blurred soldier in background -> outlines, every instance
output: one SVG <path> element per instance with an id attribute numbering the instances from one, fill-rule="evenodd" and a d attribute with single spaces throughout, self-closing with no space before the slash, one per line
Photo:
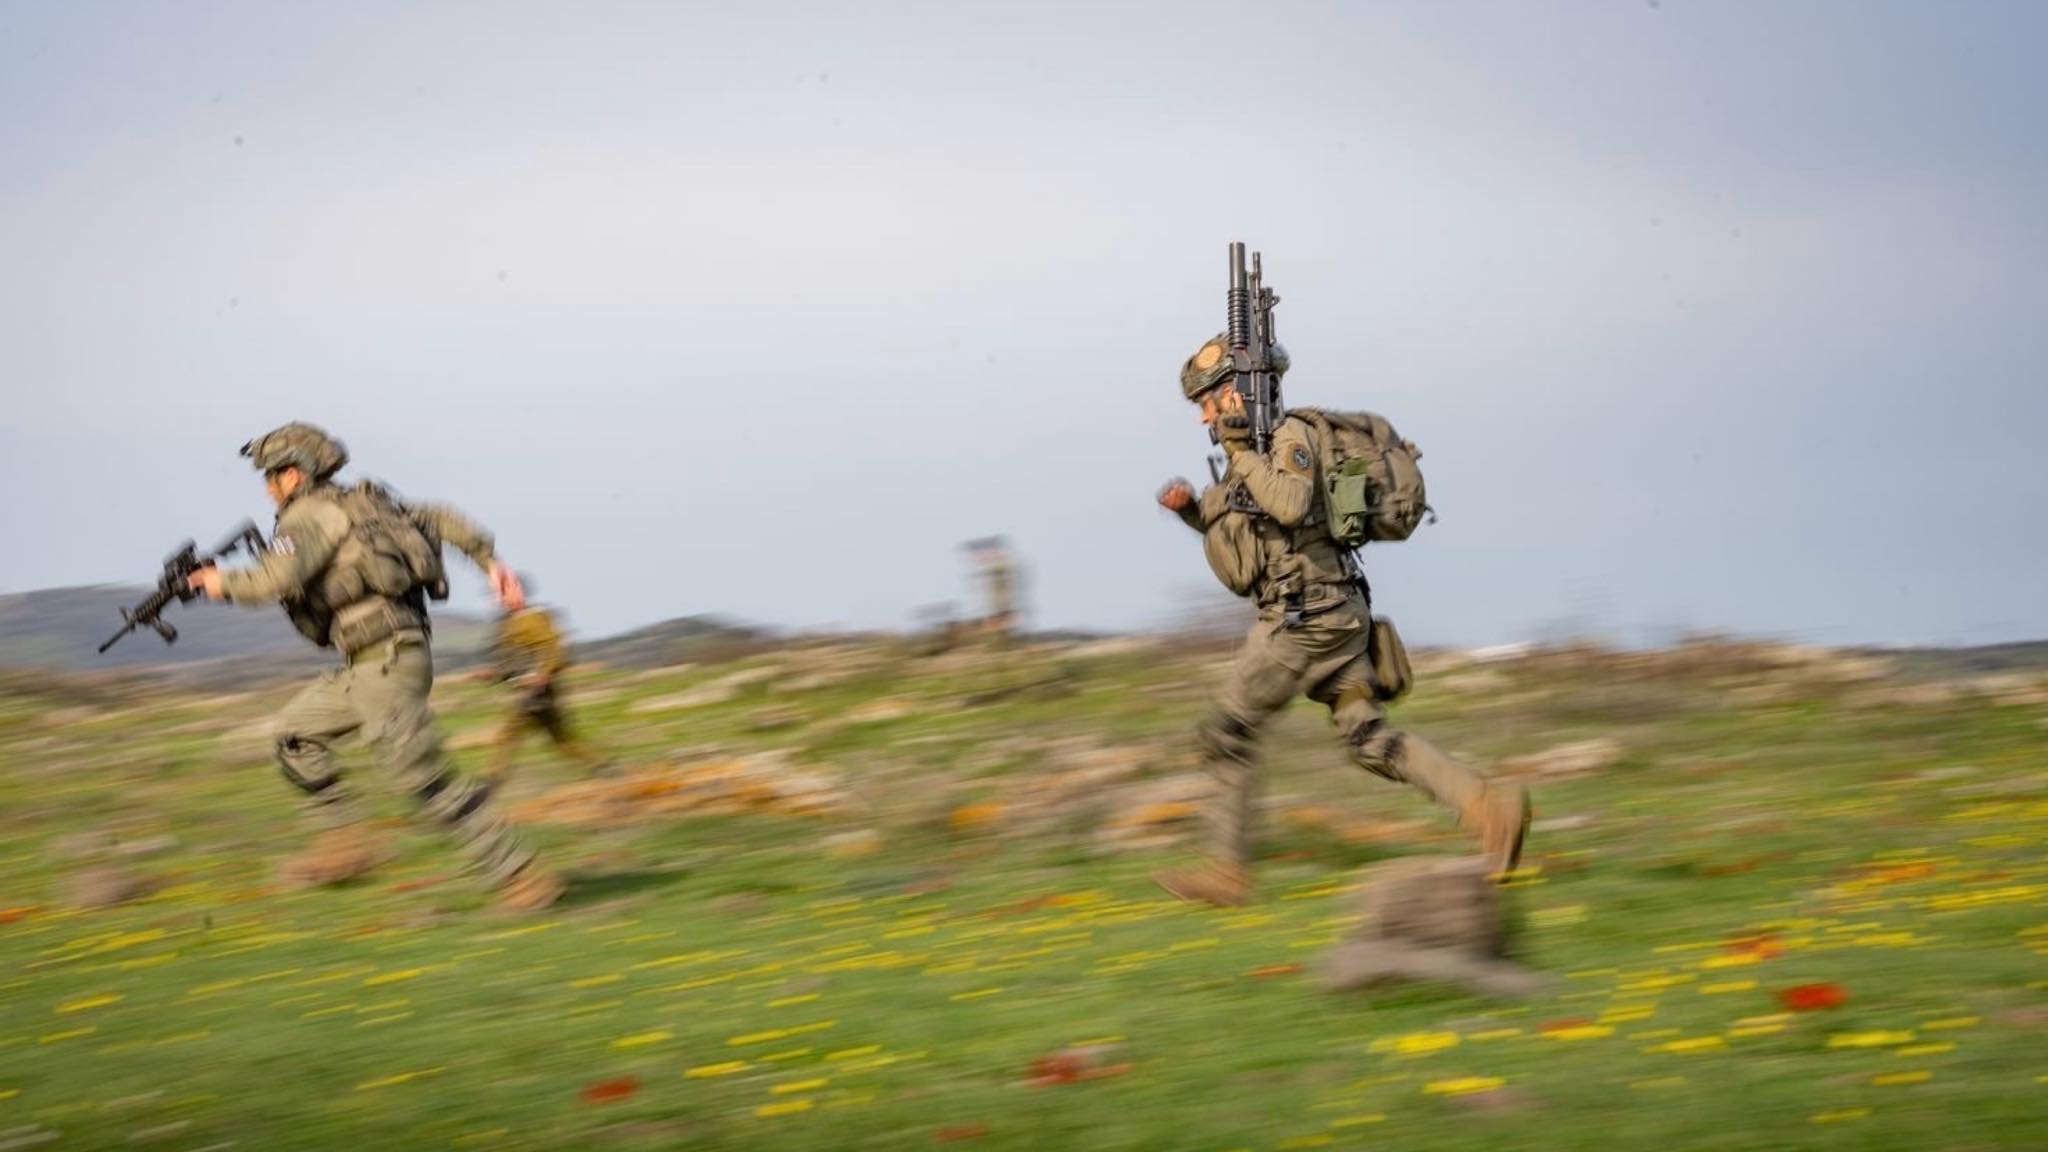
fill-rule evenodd
<path id="1" fill-rule="evenodd" d="M 606 759 L 569 730 L 561 699 L 560 678 L 570 661 L 552 613 L 529 600 L 533 585 L 522 577 L 503 599 L 491 653 L 495 679 L 512 685 L 516 698 L 493 744 L 493 757 L 484 777 L 494 788 L 508 779 L 519 747 L 530 731 L 542 731 L 559 752 L 589 775 L 599 775 L 609 768 Z"/>

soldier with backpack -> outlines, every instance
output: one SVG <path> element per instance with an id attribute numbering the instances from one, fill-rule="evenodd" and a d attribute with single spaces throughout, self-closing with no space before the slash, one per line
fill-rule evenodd
<path id="1" fill-rule="evenodd" d="M 1378 416 L 1279 407 L 1278 382 L 1289 366 L 1284 350 L 1270 339 L 1272 295 L 1260 296 L 1255 280 L 1248 298 L 1263 305 L 1258 324 L 1233 316 L 1233 331 L 1204 343 L 1182 368 L 1181 389 L 1227 454 L 1227 469 L 1201 494 L 1179 477 L 1162 488 L 1157 501 L 1202 535 L 1204 556 L 1228 590 L 1256 602 L 1259 614 L 1199 735 L 1204 758 L 1219 788 L 1208 809 L 1203 861 L 1197 867 L 1160 873 L 1154 879 L 1178 899 L 1230 906 L 1251 898 L 1250 833 L 1255 803 L 1254 743 L 1261 725 L 1300 694 L 1326 706 L 1354 762 L 1369 772 L 1425 791 L 1477 834 L 1490 871 L 1503 878 L 1516 866 L 1531 814 L 1526 792 L 1517 785 L 1490 781 L 1419 738 L 1388 726 L 1384 708 L 1409 687 L 1407 656 L 1390 621 L 1375 617 L 1352 551 L 1370 540 L 1404 540 L 1426 511 L 1416 450 Z M 1247 296 L 1242 286 L 1241 248 L 1233 251 L 1240 265 L 1232 305 Z"/>
<path id="2" fill-rule="evenodd" d="M 253 605 L 276 600 L 300 632 L 317 645 L 337 649 L 343 663 L 300 692 L 270 725 L 276 752 L 287 780 L 306 794 L 325 831 L 285 868 L 287 876 L 309 883 L 331 883 L 353 878 L 375 865 L 381 854 L 335 764 L 333 745 L 352 734 L 365 736 L 379 762 L 437 824 L 449 832 L 504 906 L 515 911 L 535 911 L 555 902 L 563 886 L 489 805 L 489 788 L 456 772 L 444 753 L 428 701 L 433 675 L 427 602 L 448 596 L 439 548 L 445 539 L 486 572 L 501 604 L 518 595 L 517 578 L 497 559 L 490 535 L 449 507 L 404 503 L 370 480 L 343 487 L 333 477 L 349 461 L 345 446 L 315 426 L 292 422 L 248 443 L 241 450 L 260 473 L 278 512 L 272 547 L 258 567 L 229 571 L 206 566 L 190 576 L 191 588 L 217 600 Z"/>

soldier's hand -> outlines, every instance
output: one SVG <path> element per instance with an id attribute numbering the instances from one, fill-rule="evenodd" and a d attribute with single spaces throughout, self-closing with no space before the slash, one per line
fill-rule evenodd
<path id="1" fill-rule="evenodd" d="M 209 565 L 191 573 L 187 578 L 188 588 L 211 599 L 219 600 L 224 599 L 223 590 L 223 575 L 217 567 Z"/>
<path id="2" fill-rule="evenodd" d="M 1162 507 L 1177 513 L 1183 511 L 1195 501 L 1195 492 L 1190 482 L 1183 478 L 1176 477 L 1161 488 L 1156 497 L 1157 501 Z"/>
<path id="3" fill-rule="evenodd" d="M 509 611 L 515 611 L 524 604 L 524 592 L 517 575 L 500 561 L 493 560 L 488 571 L 488 578 L 493 596 L 500 606 Z"/>
<path id="4" fill-rule="evenodd" d="M 1216 426 L 1218 441 L 1226 453 L 1233 456 L 1251 445 L 1253 437 L 1251 423 L 1248 417 L 1240 414 L 1219 419 Z"/>

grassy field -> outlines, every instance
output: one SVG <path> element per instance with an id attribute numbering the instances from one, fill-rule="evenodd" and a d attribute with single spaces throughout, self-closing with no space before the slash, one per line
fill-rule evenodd
<path id="1" fill-rule="evenodd" d="M 589 672 L 576 685 L 583 723 L 635 770 L 599 805 L 536 745 L 509 797 L 575 884 L 563 909 L 530 921 L 496 916 L 428 833 L 402 832 L 400 858 L 372 878 L 337 890 L 279 891 L 270 878 L 304 833 L 262 738 L 260 719 L 292 691 L 124 701 L 71 681 L 12 685 L 0 704 L 0 1149 L 1003 1148 L 1112 1149 L 2035 1149 L 2048 1147 L 2048 703 L 2020 680 L 1902 687 L 1866 660 L 1706 648 L 1647 657 L 1566 652 L 1433 669 L 1396 718 L 1482 764 L 1594 737 L 1617 742 L 1601 767 L 1570 775 L 1526 764 L 1539 810 L 1529 866 L 1508 891 L 1522 961 L 1559 978 L 1556 992 L 1514 1005 L 1423 986 L 1338 998 L 1317 990 L 1315 959 L 1348 928 L 1346 891 L 1372 860 L 1463 848 L 1421 800 L 1347 766 L 1318 710 L 1304 703 L 1271 733 L 1261 902 L 1243 911 L 1190 910 L 1165 901 L 1145 879 L 1172 851 L 1111 846 L 1099 829 L 1122 818 L 1169 833 L 1185 823 L 1185 805 L 1118 806 L 1192 766 L 1186 742 L 1215 659 L 1155 650 L 1071 650 L 987 663 L 830 648 L 644 674 Z M 752 785 L 682 806 L 675 781 L 773 749 L 820 790 L 801 800 Z M 459 758 L 473 763 L 501 700 L 489 685 L 444 683 L 436 695 Z M 114 908 L 73 908 L 70 893 L 92 869 L 129 871 L 152 890 Z M 1102 795 L 1046 799 L 1043 784 L 1088 763 L 1124 766 Z M 355 752 L 351 770 L 398 829 L 407 813 Z"/>

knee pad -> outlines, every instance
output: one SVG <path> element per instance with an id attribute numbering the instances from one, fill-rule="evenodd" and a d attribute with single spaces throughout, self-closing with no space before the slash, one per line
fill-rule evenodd
<path id="1" fill-rule="evenodd" d="M 339 780 L 338 775 L 331 773 L 317 777 L 303 773 L 296 768 L 293 762 L 294 758 L 303 754 L 305 746 L 295 737 L 280 737 L 274 745 L 281 773 L 289 783 L 306 794 L 316 796 L 333 787 Z"/>
<path id="2" fill-rule="evenodd" d="M 1373 716 L 1354 731 L 1346 731 L 1346 737 L 1361 762 L 1381 772 L 1397 769 L 1403 754 L 1403 733 L 1387 725 L 1382 717 Z"/>
<path id="3" fill-rule="evenodd" d="M 490 798 L 491 788 L 484 782 L 459 776 L 445 765 L 415 788 L 415 796 L 430 816 L 449 826 L 458 826 L 469 820 L 485 807 Z"/>

